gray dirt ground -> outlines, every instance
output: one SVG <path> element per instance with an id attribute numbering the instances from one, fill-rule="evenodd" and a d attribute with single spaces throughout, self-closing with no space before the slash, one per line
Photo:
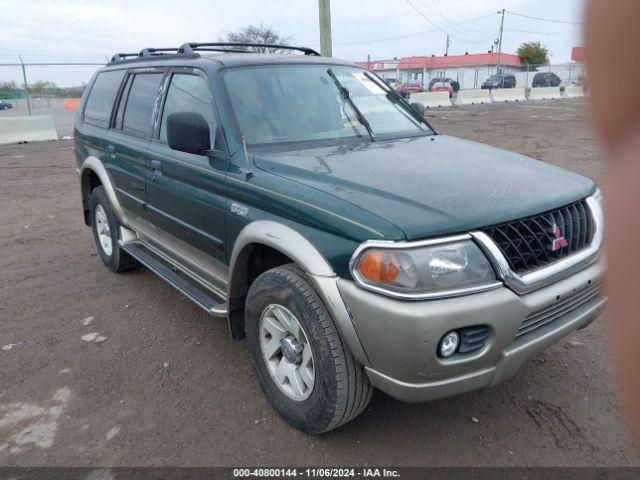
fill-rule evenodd
<path id="1" fill-rule="evenodd" d="M 364 415 L 336 432 L 313 438 L 288 427 L 269 406 L 254 377 L 245 345 L 230 340 L 224 322 L 213 320 L 144 268 L 122 275 L 112 274 L 99 262 L 90 230 L 83 225 L 71 141 L 0 147 L 0 349 L 0 465 L 155 465 L 159 466 L 368 464 L 372 465 L 640 465 L 617 399 L 604 318 L 526 363 L 515 378 L 495 388 L 426 404 L 403 404 L 377 392 Z M 582 102 L 561 101 L 546 103 L 473 107 L 431 111 L 428 116 L 440 131 L 514 150 L 579 172 L 603 181 L 604 167 Z M 107 339 L 100 343 L 87 343 L 80 338 L 95 331 Z"/>

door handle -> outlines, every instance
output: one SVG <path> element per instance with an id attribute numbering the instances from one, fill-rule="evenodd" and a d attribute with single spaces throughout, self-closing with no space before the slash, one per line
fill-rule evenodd
<path id="1" fill-rule="evenodd" d="M 156 180 L 156 177 L 162 174 L 162 164 L 160 160 L 156 160 L 154 159 L 150 161 L 150 166 L 152 171 L 151 180 L 154 181 Z"/>
<path id="2" fill-rule="evenodd" d="M 110 144 L 106 146 L 107 150 L 108 151 L 111 158 L 116 158 L 115 151 L 115 146 L 111 144 Z"/>

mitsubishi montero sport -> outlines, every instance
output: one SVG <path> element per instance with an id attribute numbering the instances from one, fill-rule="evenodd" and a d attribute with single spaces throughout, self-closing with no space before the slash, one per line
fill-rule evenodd
<path id="1" fill-rule="evenodd" d="M 282 54 L 248 53 L 250 45 L 190 43 L 176 49 L 147 49 L 135 54 L 119 54 L 95 74 L 84 95 L 76 117 L 75 144 L 85 223 L 92 228 L 100 258 L 115 273 L 144 265 L 213 316 L 227 321 L 232 338 L 246 340 L 260 384 L 272 404 L 287 421 L 309 433 L 329 432 L 363 412 L 375 387 L 400 400 L 418 402 L 454 395 L 497 384 L 512 376 L 526 359 L 596 319 L 605 304 L 601 295 L 603 223 L 600 194 L 593 180 L 520 155 L 438 133 L 424 120 L 424 110 L 408 103 L 378 76 L 350 62 L 322 57 L 309 48 L 279 47 Z"/>

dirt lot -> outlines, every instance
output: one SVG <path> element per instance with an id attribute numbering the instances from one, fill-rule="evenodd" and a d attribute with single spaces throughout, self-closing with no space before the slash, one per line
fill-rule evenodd
<path id="1" fill-rule="evenodd" d="M 616 396 L 604 318 L 528 362 L 515 378 L 495 388 L 426 404 L 403 404 L 377 392 L 366 413 L 342 429 L 320 437 L 309 437 L 287 426 L 270 407 L 253 374 L 245 345 L 230 340 L 223 322 L 212 320 L 170 287 L 142 268 L 124 275 L 114 275 L 99 263 L 90 230 L 83 225 L 71 143 L 63 141 L 0 148 L 0 345 L 0 465 L 155 465 L 160 466 L 373 464 L 378 465 L 640 465 Z M 440 110 L 428 115 L 439 131 L 511 149 L 603 180 L 604 168 L 582 102 L 557 102 Z M 80 339 L 91 332 L 107 338 L 101 342 L 87 342 Z"/>

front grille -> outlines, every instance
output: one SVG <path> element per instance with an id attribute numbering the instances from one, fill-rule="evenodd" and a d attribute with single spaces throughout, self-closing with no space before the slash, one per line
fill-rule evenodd
<path id="1" fill-rule="evenodd" d="M 527 316 L 519 328 L 516 338 L 531 332 L 560 318 L 564 315 L 576 309 L 593 299 L 597 298 L 601 293 L 601 283 L 589 283 L 587 287 L 564 298 L 558 300 L 553 304 L 543 308 Z"/>
<path id="2" fill-rule="evenodd" d="M 547 265 L 582 249 L 589 245 L 592 239 L 594 231 L 594 223 L 586 200 L 581 200 L 556 210 L 533 216 L 485 228 L 484 231 L 498 246 L 507 260 L 511 269 L 517 273 L 524 273 Z"/>

